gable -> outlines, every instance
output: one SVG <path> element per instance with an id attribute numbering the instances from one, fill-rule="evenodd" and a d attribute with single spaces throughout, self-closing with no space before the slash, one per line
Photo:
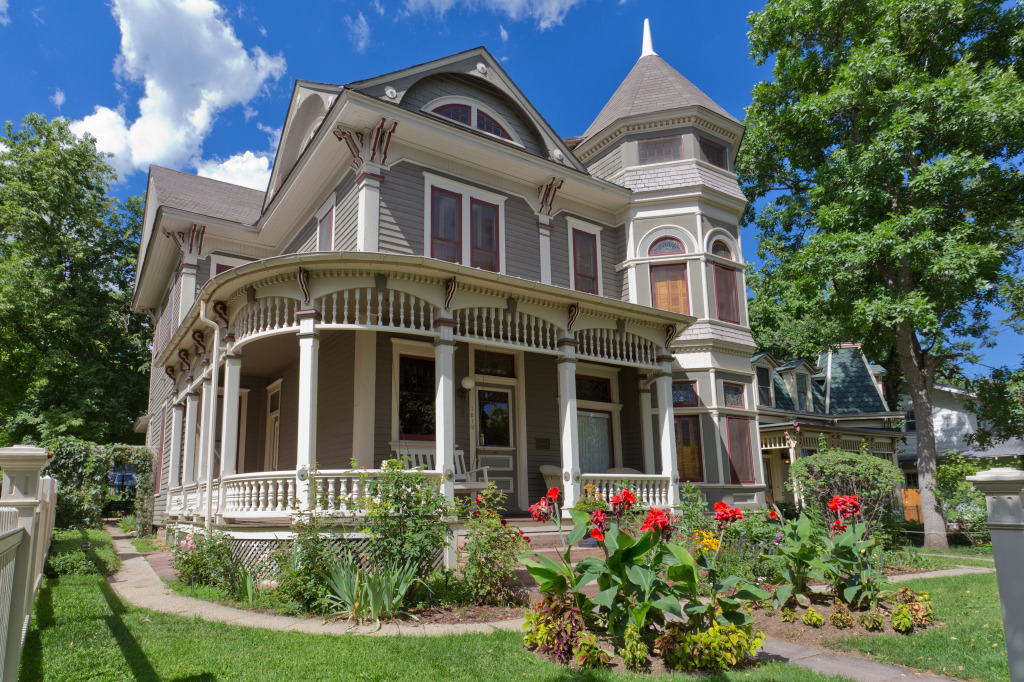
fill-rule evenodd
<path id="1" fill-rule="evenodd" d="M 876 413 L 888 411 L 880 396 L 860 350 L 856 348 L 839 348 L 833 352 L 831 362 L 831 383 L 829 399 L 829 410 L 831 414 Z"/>

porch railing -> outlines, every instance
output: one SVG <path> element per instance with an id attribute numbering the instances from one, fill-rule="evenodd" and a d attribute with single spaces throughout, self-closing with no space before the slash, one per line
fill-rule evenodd
<path id="1" fill-rule="evenodd" d="M 641 506 L 650 507 L 665 507 L 669 504 L 670 490 L 672 483 L 667 476 L 653 475 L 618 474 L 590 474 L 586 473 L 581 475 L 581 486 L 591 485 L 595 487 L 594 493 L 602 500 L 607 501 L 617 494 L 623 487 L 627 487 L 636 497 Z"/>

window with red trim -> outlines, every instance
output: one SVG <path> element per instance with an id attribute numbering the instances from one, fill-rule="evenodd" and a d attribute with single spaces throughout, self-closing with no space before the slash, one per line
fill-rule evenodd
<path id="1" fill-rule="evenodd" d="M 750 444 L 750 419 L 741 417 L 727 417 L 728 452 L 730 463 L 731 480 L 733 484 L 751 484 L 755 482 L 752 456 Z"/>
<path id="2" fill-rule="evenodd" d="M 672 389 L 673 403 L 674 407 L 698 407 L 698 399 L 696 381 L 672 381 Z"/>
<path id="3" fill-rule="evenodd" d="M 575 229 L 572 231 L 574 262 L 574 289 L 586 293 L 598 294 L 597 235 Z"/>
<path id="4" fill-rule="evenodd" d="M 436 429 L 435 416 L 436 387 L 435 382 L 435 366 L 434 359 L 402 355 L 399 359 L 398 391 L 399 389 L 398 410 L 399 434 L 401 439 L 414 440 L 435 440 Z"/>
<path id="5" fill-rule="evenodd" d="M 672 312 L 689 314 L 686 272 L 686 263 L 675 263 L 663 265 L 651 265 L 650 270 L 652 305 L 656 308 Z"/>
<path id="6" fill-rule="evenodd" d="M 744 385 L 735 383 L 723 382 L 724 405 L 727 407 L 741 408 L 745 408 L 745 398 L 744 393 L 745 389 Z"/>
<path id="7" fill-rule="evenodd" d="M 467 126 L 471 124 L 471 110 L 470 106 L 461 104 L 448 104 L 434 109 L 433 113 L 440 115 Z"/>
<path id="8" fill-rule="evenodd" d="M 506 132 L 504 128 L 491 117 L 482 111 L 477 110 L 477 128 L 480 130 L 507 140 L 511 140 L 511 136 Z"/>
<path id="9" fill-rule="evenodd" d="M 718 319 L 724 321 L 739 324 L 738 276 L 737 271 L 732 268 L 718 264 L 714 265 L 716 303 Z"/>
<path id="10" fill-rule="evenodd" d="M 728 245 L 723 240 L 716 240 L 712 246 L 712 255 L 732 260 L 732 252 Z"/>
<path id="11" fill-rule="evenodd" d="M 471 223 L 470 227 L 471 235 L 471 266 L 495 272 L 499 272 L 499 264 L 498 206 L 472 198 L 470 203 Z"/>
<path id="12" fill-rule="evenodd" d="M 461 195 L 434 187 L 432 191 L 431 202 L 431 235 L 431 257 L 455 263 L 461 263 Z"/>
<path id="13" fill-rule="evenodd" d="M 699 429 L 699 415 L 687 416 L 679 415 L 674 418 L 676 442 L 678 475 L 682 481 L 703 482 L 703 468 Z"/>
<path id="14" fill-rule="evenodd" d="M 679 240 L 672 237 L 663 237 L 656 240 L 650 247 L 648 251 L 649 256 L 681 255 L 686 253 L 684 245 Z"/>

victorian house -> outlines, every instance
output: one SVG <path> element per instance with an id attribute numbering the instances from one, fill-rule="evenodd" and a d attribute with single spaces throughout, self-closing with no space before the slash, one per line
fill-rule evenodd
<path id="1" fill-rule="evenodd" d="M 625 480 L 648 505 L 673 505 L 681 482 L 694 482 L 711 502 L 762 503 L 766 484 L 758 427 L 759 386 L 753 366 L 739 223 L 747 203 L 732 169 L 743 126 L 655 53 L 646 26 L 642 55 L 581 137 L 560 138 L 486 49 L 478 48 L 347 85 L 296 82 L 268 187 L 264 193 L 155 166 L 151 169 L 133 306 L 156 320 L 147 436 L 157 462 L 156 522 L 190 519 L 240 528 L 287 527 L 291 513 L 308 505 L 312 490 L 330 510 L 360 492 L 359 470 L 370 474 L 395 457 L 433 473 L 448 496 L 478 489 L 486 479 L 507 492 L 509 513 L 522 512 L 555 482 L 569 507 L 589 484 L 609 495 Z"/>

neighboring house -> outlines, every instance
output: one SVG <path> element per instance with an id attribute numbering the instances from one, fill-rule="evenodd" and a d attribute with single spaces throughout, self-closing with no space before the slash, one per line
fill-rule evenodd
<path id="1" fill-rule="evenodd" d="M 903 434 L 893 427 L 905 416 L 903 412 L 890 410 L 885 400 L 881 382 L 885 370 L 868 362 L 858 344 L 844 344 L 820 355 L 815 365 L 802 358 L 782 364 L 768 353 L 755 354 L 751 360 L 757 382 L 759 428 L 768 499 L 774 501 L 790 501 L 794 497 L 785 488 L 791 463 L 798 458 L 816 453 L 823 436 L 828 447 L 857 452 L 865 445 L 872 454 L 895 462 Z"/>
<path id="2" fill-rule="evenodd" d="M 478 486 L 482 472 L 508 494 L 508 512 L 521 514 L 546 491 L 543 468 L 561 482 L 567 506 L 591 483 L 608 492 L 624 478 L 651 504 L 672 505 L 681 479 L 701 485 L 711 502 L 763 503 L 764 484 L 739 223 L 747 204 L 732 168 L 743 126 L 654 53 L 646 31 L 642 56 L 582 137 L 561 139 L 486 49 L 478 48 L 345 86 L 297 81 L 266 193 L 161 168 L 151 168 L 133 307 L 151 313 L 155 326 L 147 441 L 156 455 L 156 522 L 205 517 L 233 526 L 285 527 L 292 510 L 306 506 L 312 480 L 333 507 L 341 497 L 362 494 L 353 466 L 375 471 L 386 458 L 401 457 L 436 472 L 449 496 Z"/>
<path id="3" fill-rule="evenodd" d="M 936 384 L 932 390 L 932 420 L 935 437 L 935 450 L 938 456 L 954 453 L 969 458 L 999 460 L 999 466 L 1019 466 L 1018 458 L 1024 458 L 1024 442 L 1018 439 L 1011 439 L 986 450 L 982 450 L 966 440 L 967 436 L 978 429 L 977 416 L 968 409 L 968 404 L 976 398 L 976 394 L 970 390 L 955 386 Z M 916 421 L 910 397 L 904 394 L 900 401 L 905 417 L 904 429 L 906 445 L 899 455 L 899 463 L 905 477 L 905 488 L 918 489 Z"/>

